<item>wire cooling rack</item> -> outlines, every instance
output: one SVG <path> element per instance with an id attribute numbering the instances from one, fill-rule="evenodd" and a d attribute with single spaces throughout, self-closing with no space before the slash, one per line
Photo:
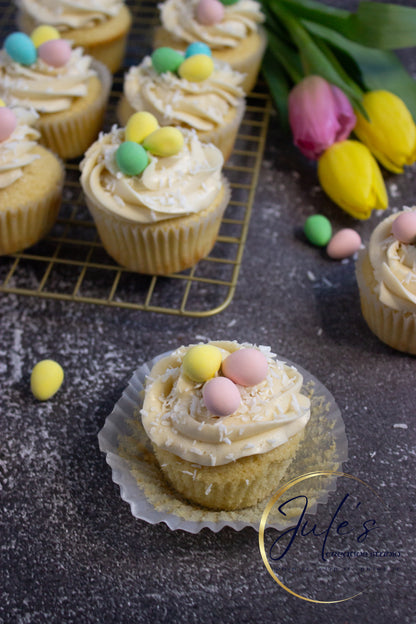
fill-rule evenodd
<path id="1" fill-rule="evenodd" d="M 162 277 L 142 275 L 120 267 L 108 256 L 100 242 L 95 226 L 86 207 L 79 181 L 79 161 L 66 162 L 66 180 L 59 218 L 49 235 L 36 245 L 19 253 L 0 257 L 0 292 L 118 307 L 139 310 L 197 317 L 213 315 L 224 309 L 232 300 L 237 284 L 264 148 L 271 107 L 271 101 L 265 87 L 259 86 L 248 96 L 246 110 L 232 155 L 223 169 L 232 189 L 232 199 L 224 214 L 215 246 L 209 255 L 189 270 Z M 115 110 L 123 87 L 123 74 L 129 66 L 138 64 L 143 56 L 151 52 L 152 31 L 158 20 L 156 0 L 142 1 L 128 2 L 133 14 L 133 25 L 129 38 L 123 71 L 115 75 L 104 127 L 107 131 L 116 120 Z M 0 0 L 0 24 L 1 42 L 11 32 L 17 29 L 15 8 L 11 2 Z"/>

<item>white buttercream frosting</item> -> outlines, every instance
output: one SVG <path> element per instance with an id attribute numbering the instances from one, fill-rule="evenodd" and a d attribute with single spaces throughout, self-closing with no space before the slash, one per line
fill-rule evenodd
<path id="1" fill-rule="evenodd" d="M 202 144 L 194 131 L 183 130 L 184 146 L 178 154 L 168 157 L 156 157 L 149 152 L 149 163 L 144 172 L 136 176 L 125 175 L 119 170 L 115 158 L 117 149 L 124 140 L 125 130 L 114 126 L 110 133 L 100 135 L 99 139 L 88 149 L 81 164 L 81 183 L 87 196 L 107 210 L 134 222 L 148 223 L 199 212 L 212 205 L 223 186 L 221 172 L 223 157 L 219 149 L 210 144 Z"/>
<path id="2" fill-rule="evenodd" d="M 141 413 L 143 425 L 149 437 L 156 446 L 169 451 L 185 460 L 206 466 L 223 465 L 244 457 L 268 452 L 286 442 L 305 427 L 310 417 L 310 401 L 302 392 L 303 377 L 294 367 L 276 359 L 269 347 L 254 347 L 262 350 L 268 361 L 268 374 L 264 381 L 252 387 L 237 386 L 241 395 L 241 404 L 237 411 L 227 417 L 216 417 L 209 413 L 203 401 L 202 392 L 203 384 L 197 384 L 184 374 L 182 367 L 183 357 L 191 345 L 181 347 L 155 365 L 146 381 L 145 397 Z M 223 359 L 238 349 L 253 346 L 230 341 L 210 342 L 221 350 Z"/>
<path id="3" fill-rule="evenodd" d="M 390 308 L 404 312 L 416 313 L 416 243 L 405 244 L 397 240 L 392 233 L 392 223 L 401 213 L 396 213 L 381 222 L 375 229 L 371 236 L 368 249 L 369 257 L 377 284 L 376 289 L 379 300 Z M 416 211 L 416 207 L 411 210 Z"/>
<path id="4" fill-rule="evenodd" d="M 16 127 L 10 137 L 0 142 L 0 190 L 12 185 L 17 180 L 24 175 L 24 167 L 36 160 L 39 156 L 33 153 L 33 149 L 38 145 L 38 140 L 40 136 L 39 132 L 32 127 L 38 116 L 34 110 L 30 110 L 11 107 L 15 114 L 18 122 Z"/>
<path id="5" fill-rule="evenodd" d="M 90 27 L 95 25 L 117 15 L 122 7 L 123 2 L 119 0 L 82 0 L 18 0 L 19 7 L 29 14 L 37 23 L 53 25 L 60 30 L 76 29 Z"/>
<path id="6" fill-rule="evenodd" d="M 157 115 L 166 124 L 174 124 L 186 125 L 199 131 L 210 131 L 219 127 L 232 109 L 236 108 L 244 95 L 241 85 L 244 77 L 241 73 L 232 70 L 228 64 L 214 61 L 214 71 L 210 77 L 200 82 L 192 82 L 184 79 L 171 72 L 165 72 L 158 74 L 153 67 L 151 57 L 147 55 L 139 66 L 131 67 L 125 77 L 124 84 L 124 93 L 131 107 L 135 110 L 148 110 Z"/>
<path id="7" fill-rule="evenodd" d="M 53 113 L 68 110 L 72 105 L 74 99 L 86 96 L 88 91 L 88 82 L 91 77 L 97 75 L 95 70 L 91 66 L 92 58 L 84 54 L 82 48 L 75 48 L 71 53 L 70 59 L 64 66 L 56 68 L 49 65 L 39 58 L 31 66 L 26 66 L 12 60 L 5 50 L 0 51 L 0 97 L 10 104 L 34 108 L 39 113 Z"/>
<path id="8" fill-rule="evenodd" d="M 254 0 L 240 0 L 234 4 L 225 7 L 224 17 L 221 22 L 209 26 L 198 23 L 195 17 L 195 11 L 199 0 L 166 0 L 160 7 L 160 15 L 162 24 L 165 29 L 179 39 L 189 42 L 200 41 L 209 45 L 212 49 L 227 48 L 234 48 L 250 34 L 257 31 L 258 25 L 265 20 L 259 3 Z"/>

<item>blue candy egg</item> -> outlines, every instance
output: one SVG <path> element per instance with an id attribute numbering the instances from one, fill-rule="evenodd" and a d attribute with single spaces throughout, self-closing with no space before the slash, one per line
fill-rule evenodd
<path id="1" fill-rule="evenodd" d="M 187 48 L 185 52 L 185 58 L 199 54 L 203 54 L 211 57 L 212 55 L 211 50 L 208 45 L 202 42 L 192 42 Z"/>
<path id="2" fill-rule="evenodd" d="M 30 37 L 22 32 L 14 32 L 6 37 L 4 43 L 4 47 L 7 53 L 12 59 L 14 61 L 26 65 L 31 65 L 37 60 L 37 51 Z"/>

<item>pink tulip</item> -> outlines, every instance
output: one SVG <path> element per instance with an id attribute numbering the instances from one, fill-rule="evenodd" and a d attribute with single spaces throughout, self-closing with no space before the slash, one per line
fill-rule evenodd
<path id="1" fill-rule="evenodd" d="M 307 158 L 318 160 L 325 150 L 335 143 L 347 139 L 355 125 L 356 119 L 351 105 L 345 94 L 337 87 L 328 83 L 325 79 L 316 75 L 312 75 L 305 78 L 293 88 L 289 96 L 289 120 L 294 138 L 294 143 Z"/>

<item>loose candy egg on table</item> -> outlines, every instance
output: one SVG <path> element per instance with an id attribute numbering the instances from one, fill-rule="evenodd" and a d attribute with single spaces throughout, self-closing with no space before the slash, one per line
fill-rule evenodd
<path id="1" fill-rule="evenodd" d="M 139 175 L 146 167 L 149 161 L 147 152 L 142 146 L 137 143 L 130 141 L 125 141 L 117 149 L 115 157 L 118 166 L 121 172 L 129 176 Z"/>
<path id="2" fill-rule="evenodd" d="M 10 109 L 4 106 L 0 106 L 0 141 L 3 141 L 10 137 L 17 125 L 17 119 L 15 113 Z"/>
<path id="3" fill-rule="evenodd" d="M 155 50 L 151 55 L 152 65 L 156 72 L 160 74 L 169 71 L 175 73 L 178 69 L 181 64 L 184 60 L 184 57 L 182 53 L 169 47 L 160 47 Z"/>
<path id="4" fill-rule="evenodd" d="M 146 137 L 159 128 L 158 120 L 151 113 L 144 111 L 140 111 L 133 114 L 128 120 L 125 130 L 125 137 L 126 141 L 132 141 L 140 144 Z"/>
<path id="5" fill-rule="evenodd" d="M 222 374 L 237 384 L 244 386 L 254 386 L 261 382 L 266 378 L 268 370 L 268 364 L 267 359 L 263 353 L 257 349 L 251 348 L 242 348 L 234 352 L 225 358 L 222 364 Z"/>
<path id="6" fill-rule="evenodd" d="M 7 53 L 12 59 L 14 61 L 26 65 L 32 65 L 37 59 L 37 51 L 30 37 L 24 33 L 20 32 L 14 32 L 7 36 L 4 42 L 4 47 Z"/>
<path id="7" fill-rule="evenodd" d="M 332 234 L 332 227 L 330 221 L 323 215 L 316 214 L 318 215 L 312 215 L 306 219 L 304 226 L 304 233 L 308 241 L 313 245 L 322 247 L 327 245 L 331 238 Z"/>
<path id="8" fill-rule="evenodd" d="M 168 126 L 157 129 L 145 138 L 142 144 L 144 148 L 156 156 L 166 157 L 178 154 L 182 148 L 184 144 L 183 136 L 179 129 L 169 126 Z"/>
<path id="9" fill-rule="evenodd" d="M 212 56 L 212 54 L 211 50 L 208 45 L 202 42 L 193 42 L 186 48 L 185 53 L 185 59 L 191 56 L 193 56 L 197 54 L 202 54 L 210 56 Z"/>
<path id="10" fill-rule="evenodd" d="M 1 99 L 0 100 L 0 107 L 4 107 L 6 106 L 5 102 Z"/>
<path id="11" fill-rule="evenodd" d="M 329 257 L 333 259 L 344 259 L 354 254 L 360 249 L 361 243 L 361 236 L 354 230 L 349 228 L 345 228 L 338 231 L 331 239 L 327 246 L 326 251 Z"/>
<path id="12" fill-rule="evenodd" d="M 401 242 L 405 244 L 416 243 L 416 212 L 407 211 L 398 215 L 392 224 L 392 232 L 395 237 Z"/>
<path id="13" fill-rule="evenodd" d="M 44 62 L 53 67 L 62 67 L 67 64 L 71 56 L 72 49 L 70 42 L 64 39 L 56 39 L 43 42 L 38 49 L 38 55 Z"/>
<path id="14" fill-rule="evenodd" d="M 205 54 L 196 54 L 185 59 L 178 69 L 178 73 L 180 77 L 191 82 L 200 82 L 207 79 L 214 71 L 214 63 L 212 57 Z"/>
<path id="15" fill-rule="evenodd" d="M 213 25 L 222 21 L 225 12 L 224 5 L 218 0 L 200 0 L 196 7 L 195 13 L 196 21 L 201 24 L 206 26 Z"/>
<path id="16" fill-rule="evenodd" d="M 221 365 L 222 357 L 221 351 L 213 345 L 195 345 L 188 350 L 185 355 L 183 361 L 183 371 L 189 378 L 198 383 L 204 382 L 214 377 L 219 370 Z"/>
<path id="17" fill-rule="evenodd" d="M 216 416 L 227 416 L 235 412 L 239 407 L 241 403 L 241 397 L 237 386 L 229 379 L 225 377 L 215 377 L 215 378 L 208 380 L 203 387 L 203 399 L 206 407 L 210 413 Z"/>
<path id="18" fill-rule="evenodd" d="M 37 363 L 34 367 L 32 371 L 30 380 L 31 390 L 33 394 L 38 400 L 43 401 L 52 397 L 60 388 L 63 382 L 64 376 L 64 372 L 61 366 L 55 361 L 48 358 Z"/>
<path id="19" fill-rule="evenodd" d="M 44 43 L 51 40 L 60 39 L 60 34 L 58 30 L 54 27 L 50 25 L 40 25 L 33 30 L 30 37 L 36 49 L 37 48 Z"/>

